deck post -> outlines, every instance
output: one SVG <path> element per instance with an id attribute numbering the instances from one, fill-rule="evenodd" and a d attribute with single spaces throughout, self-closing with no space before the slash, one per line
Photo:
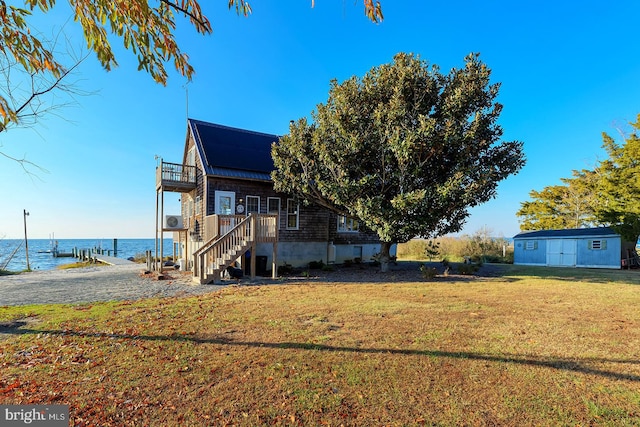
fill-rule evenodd
<path id="1" fill-rule="evenodd" d="M 272 263 L 272 279 L 276 279 L 277 277 L 277 239 L 273 242 Z"/>
<path id="2" fill-rule="evenodd" d="M 156 270 L 156 263 L 155 259 L 157 259 L 158 251 L 158 222 L 159 200 L 159 195 L 162 187 L 159 187 L 156 191 L 156 199 L 155 220 L 155 250 L 153 264 L 151 270 Z"/>
<path id="3" fill-rule="evenodd" d="M 164 255 L 164 188 L 162 188 L 160 196 L 161 200 L 160 211 L 161 209 L 160 220 L 161 231 L 160 234 L 160 255 L 159 253 L 160 261 L 159 267 L 156 271 L 162 273 L 164 265 L 163 257 Z"/>
<path id="4" fill-rule="evenodd" d="M 272 273 L 272 277 L 273 279 L 277 278 L 277 256 L 279 236 L 279 214 L 277 214 L 275 220 L 274 236 L 273 250 Z"/>
<path id="5" fill-rule="evenodd" d="M 250 231 L 251 237 L 250 235 L 251 243 L 251 263 L 250 270 L 251 280 L 255 280 L 256 276 L 256 253 L 257 249 L 256 236 L 258 235 L 256 227 L 257 227 L 256 215 L 252 213 L 250 216 Z"/>

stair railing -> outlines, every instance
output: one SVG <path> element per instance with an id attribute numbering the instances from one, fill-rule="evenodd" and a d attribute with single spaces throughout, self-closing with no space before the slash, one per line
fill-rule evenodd
<path id="1" fill-rule="evenodd" d="M 194 253 L 194 276 L 199 278 L 201 283 L 209 273 L 209 267 L 213 266 L 212 274 L 219 274 L 221 270 L 220 266 L 228 266 L 231 262 L 235 261 L 230 254 L 240 251 L 255 240 L 254 233 L 256 226 L 256 219 L 254 214 L 250 214 L 221 236 L 210 240 Z"/>

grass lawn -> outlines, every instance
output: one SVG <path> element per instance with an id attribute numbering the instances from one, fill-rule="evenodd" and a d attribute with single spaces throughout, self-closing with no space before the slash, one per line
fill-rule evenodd
<path id="1" fill-rule="evenodd" d="M 376 282 L 316 282 L 261 286 L 234 286 L 206 296 L 76 305 L 0 307 L 0 404 L 69 404 L 72 426 L 260 426 L 265 425 L 300 426 L 402 426 L 425 425 L 452 426 L 640 426 L 640 272 L 503 267 L 497 276 L 463 279 L 439 277 L 427 283 L 417 273 L 414 281 Z"/>

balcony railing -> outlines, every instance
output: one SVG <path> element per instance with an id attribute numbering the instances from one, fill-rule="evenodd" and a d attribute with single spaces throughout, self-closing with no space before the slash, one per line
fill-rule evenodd
<path id="1" fill-rule="evenodd" d="M 190 191 L 196 187 L 196 167 L 188 165 L 164 162 L 164 160 L 156 169 L 156 183 L 158 189 L 162 187 L 167 191 L 178 191 L 176 192 Z"/>

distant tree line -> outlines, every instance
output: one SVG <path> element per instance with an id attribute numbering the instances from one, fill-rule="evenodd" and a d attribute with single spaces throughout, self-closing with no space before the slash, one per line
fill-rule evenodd
<path id="1" fill-rule="evenodd" d="M 405 243 L 397 244 L 397 258 L 404 259 L 437 262 L 445 260 L 452 262 L 463 262 L 467 259 L 476 262 L 500 262 L 513 263 L 513 246 L 505 237 L 492 237 L 492 230 L 484 227 L 470 235 L 454 236 L 443 236 L 432 239 L 413 239 Z"/>

